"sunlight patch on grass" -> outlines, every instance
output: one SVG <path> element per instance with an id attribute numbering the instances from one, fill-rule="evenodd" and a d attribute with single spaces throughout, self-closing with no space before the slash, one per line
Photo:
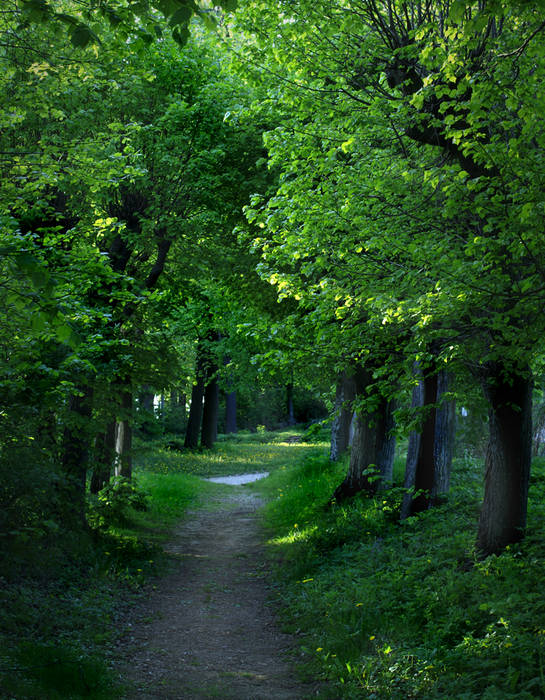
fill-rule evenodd
<path id="1" fill-rule="evenodd" d="M 272 538 L 268 540 L 269 544 L 280 546 L 291 544 L 309 539 L 311 535 L 315 533 L 317 529 L 317 526 L 311 526 L 303 528 L 295 528 L 286 535 L 279 537 Z"/>

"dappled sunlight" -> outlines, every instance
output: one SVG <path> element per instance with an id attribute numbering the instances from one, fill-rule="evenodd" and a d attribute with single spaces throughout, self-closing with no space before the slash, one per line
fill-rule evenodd
<path id="1" fill-rule="evenodd" d="M 307 540 L 317 531 L 317 526 L 310 526 L 299 528 L 295 523 L 293 528 L 287 535 L 269 539 L 268 543 L 272 545 L 282 546 Z"/>
<path id="2" fill-rule="evenodd" d="M 277 442 L 271 443 L 263 443 L 255 441 L 241 442 L 239 437 L 231 440 L 221 440 L 210 450 L 199 451 L 166 449 L 163 443 L 138 443 L 135 452 L 135 462 L 137 466 L 147 470 L 162 473 L 170 473 L 177 472 L 206 477 L 215 477 L 261 471 L 273 472 L 306 456 L 318 454 L 326 451 L 321 444 L 298 443 L 294 444 Z"/>

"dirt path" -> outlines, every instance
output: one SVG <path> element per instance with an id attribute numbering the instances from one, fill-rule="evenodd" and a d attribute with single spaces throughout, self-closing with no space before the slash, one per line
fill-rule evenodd
<path id="1" fill-rule="evenodd" d="M 179 559 L 179 566 L 159 583 L 146 602 L 139 606 L 122 651 L 122 675 L 135 688 L 127 693 L 126 698 L 159 698 L 185 700 L 212 698 L 240 700 L 299 700 L 316 696 L 312 688 L 297 683 L 285 654 L 293 640 L 279 631 L 267 601 L 268 590 L 264 574 L 265 560 L 255 511 L 262 505 L 258 498 L 241 487 L 232 487 L 232 492 L 218 498 L 209 508 L 195 511 L 178 527 L 166 549 L 173 556 Z"/>

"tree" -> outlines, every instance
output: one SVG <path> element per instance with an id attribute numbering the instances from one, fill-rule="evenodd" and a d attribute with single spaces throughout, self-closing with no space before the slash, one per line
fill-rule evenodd
<path id="1" fill-rule="evenodd" d="M 491 407 L 491 425 L 503 423 L 496 417 L 512 410 L 512 425 L 519 425 L 522 455 L 528 454 L 525 443 L 528 402 L 513 387 L 531 385 L 531 366 L 539 353 L 540 320 L 535 303 L 541 292 L 542 270 L 537 250 L 539 235 L 527 217 L 542 206 L 542 194 L 534 189 L 534 182 L 542 182 L 543 172 L 536 159 L 542 138 L 541 123 L 531 135 L 527 120 L 541 114 L 539 91 L 543 61 L 537 37 L 542 26 L 532 6 L 511 10 L 500 4 L 472 6 L 462 3 L 377 3 L 364 0 L 353 5 L 299 2 L 285 3 L 279 8 L 260 8 L 259 18 L 252 3 L 242 19 L 256 34 L 274 36 L 274 52 L 261 57 L 271 72 L 280 74 L 286 85 L 284 93 L 297 115 L 286 120 L 286 131 L 272 135 L 276 154 L 280 139 L 304 145 L 290 153 L 294 172 L 309 152 L 323 151 L 313 159 L 314 175 L 307 193 L 320 187 L 328 193 L 331 178 L 322 178 L 323 166 L 333 156 L 345 166 L 333 184 L 355 182 L 349 175 L 374 159 L 381 175 L 366 178 L 367 188 L 352 186 L 351 196 L 337 198 L 338 206 L 327 211 L 359 231 L 362 251 L 388 270 L 389 283 L 393 283 L 392 266 L 402 265 L 406 276 L 393 296 L 389 318 L 412 330 L 412 348 L 438 342 L 442 358 L 470 366 L 481 379 Z M 514 541 L 520 537 L 525 523 L 524 510 L 491 496 L 516 487 L 519 501 L 526 501 L 528 462 L 523 467 L 494 429 L 488 475 L 478 546 L 486 555 L 508 543 L 497 523 L 501 519 Z M 375 282 L 369 286 L 367 298 L 393 295 Z M 339 138 L 324 126 L 334 113 Z M 495 525 L 485 514 L 492 509 L 499 515 Z M 384 168 L 381 159 L 388 151 L 393 159 Z M 285 176 L 284 192 L 292 189 L 293 180 Z M 376 304 L 366 304 L 366 310 L 373 319 Z M 503 389 L 494 394 L 487 389 L 489 383 Z M 271 208 L 270 223 L 278 218 Z M 523 328 L 532 325 L 531 338 Z"/>

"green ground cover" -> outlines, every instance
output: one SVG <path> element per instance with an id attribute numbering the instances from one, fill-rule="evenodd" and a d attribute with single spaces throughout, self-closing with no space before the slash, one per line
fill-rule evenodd
<path id="1" fill-rule="evenodd" d="M 480 467 L 469 458 L 455 462 L 452 494 L 448 503 L 399 525 L 398 517 L 402 491 L 399 485 L 375 498 L 356 497 L 346 504 L 327 506 L 332 490 L 347 469 L 345 464 L 330 464 L 326 457 L 313 457 L 292 468 L 279 470 L 257 487 L 271 497 L 265 519 L 270 536 L 271 555 L 276 562 L 276 586 L 287 629 L 301 636 L 305 672 L 332 681 L 340 698 L 390 698 L 525 699 L 545 697 L 545 598 L 542 593 L 545 556 L 544 486 L 545 464 L 537 460 L 532 479 L 528 534 L 523 543 L 485 561 L 477 561 L 473 549 L 482 478 Z M 403 460 L 398 457 L 396 473 L 399 479 Z"/>
<path id="2" fill-rule="evenodd" d="M 309 677 L 327 680 L 334 698 L 394 698 L 527 699 L 545 697 L 545 599 L 542 588 L 545 553 L 545 460 L 535 461 L 531 486 L 528 535 L 522 544 L 480 562 L 472 551 L 482 478 L 479 465 L 469 458 L 456 460 L 451 498 L 447 504 L 399 524 L 403 454 L 396 459 L 396 485 L 376 498 L 356 497 L 346 504 L 328 506 L 328 500 L 346 470 L 346 463 L 330 464 L 325 443 L 287 443 L 285 435 L 245 435 L 219 441 L 213 451 L 189 453 L 166 447 L 167 439 L 137 451 L 136 488 L 103 494 L 104 503 L 92 506 L 95 529 L 87 538 L 64 533 L 35 540 L 18 537 L 4 548 L 0 597 L 0 687 L 4 696 L 19 698 L 117 698 L 121 691 L 112 668 L 119 622 L 146 586 L 154 585 L 170 565 L 159 546 L 185 512 L 230 487 L 208 483 L 198 477 L 267 470 L 271 476 L 244 488 L 260 491 L 268 501 L 264 518 L 273 568 L 274 589 L 286 628 L 299 639 L 302 672 Z M 141 498 L 145 494 L 147 510 L 134 509 Z"/>
<path id="3" fill-rule="evenodd" d="M 143 470 L 147 472 L 171 474 L 175 472 L 205 477 L 268 471 L 275 471 L 287 462 L 298 461 L 301 456 L 312 452 L 323 453 L 326 448 L 325 443 L 289 442 L 290 438 L 300 438 L 303 432 L 293 429 L 283 431 L 271 432 L 260 431 L 255 433 L 243 431 L 233 436 L 220 436 L 213 450 L 183 451 L 183 440 L 164 438 L 141 444 L 139 448 L 138 470 Z"/>
<path id="4" fill-rule="evenodd" d="M 135 454 L 135 477 L 132 485 L 122 482 L 105 490 L 89 503 L 89 520 L 92 530 L 86 533 L 43 529 L 3 539 L 0 561 L 0 697 L 18 698 L 72 698 L 110 699 L 119 697 L 121 691 L 112 668 L 121 620 L 141 593 L 168 569 L 169 563 L 160 546 L 187 509 L 203 505 L 209 496 L 230 487 L 207 482 L 199 477 L 279 469 L 292 460 L 299 461 L 301 454 L 323 452 L 323 445 L 289 444 L 284 441 L 298 432 L 292 430 L 284 433 L 245 433 L 229 438 L 220 438 L 214 450 L 189 452 L 166 446 L 173 441 L 169 436 L 147 443 L 137 443 Z"/>
<path id="5" fill-rule="evenodd" d="M 89 519 L 94 529 L 87 533 L 58 532 L 34 537 L 20 535 L 3 543 L 0 586 L 0 697 L 23 698 L 71 699 L 92 698 L 97 700 L 120 697 L 120 689 L 112 669 L 115 652 L 114 643 L 119 634 L 119 622 L 145 588 L 166 570 L 169 564 L 160 547 L 174 522 L 181 518 L 188 507 L 199 505 L 209 492 L 223 487 L 208 483 L 193 475 L 174 471 L 161 473 L 148 471 L 139 457 L 135 487 L 109 489 L 90 504 Z M 137 511 L 130 504 L 140 504 Z M 141 510 L 144 501 L 147 510 Z"/>

